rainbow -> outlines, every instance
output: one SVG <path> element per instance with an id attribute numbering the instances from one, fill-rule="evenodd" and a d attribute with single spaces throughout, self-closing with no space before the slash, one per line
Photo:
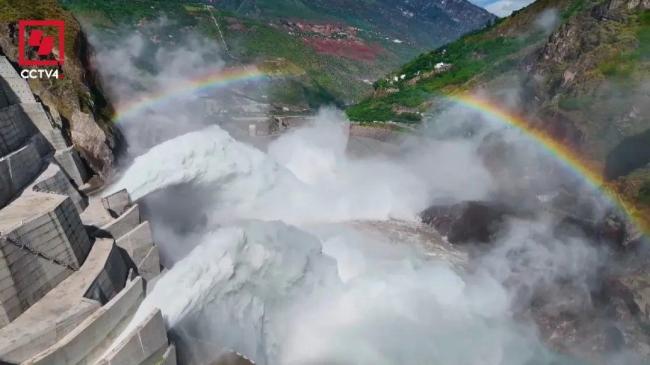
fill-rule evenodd
<path id="1" fill-rule="evenodd" d="M 259 81 L 272 75 L 262 71 L 256 67 L 252 66 L 243 66 L 241 67 L 227 68 L 209 72 L 180 83 L 171 88 L 162 90 L 156 93 L 144 95 L 126 103 L 117 106 L 116 111 L 113 117 L 113 122 L 118 123 L 129 117 L 131 117 L 141 114 L 147 110 L 166 103 L 173 100 L 202 91 L 223 88 L 238 83 L 250 81 Z"/>
<path id="2" fill-rule="evenodd" d="M 591 186 L 601 192 L 605 197 L 610 202 L 624 214 L 643 232 L 649 233 L 647 224 L 640 216 L 634 206 L 622 199 L 616 189 L 604 179 L 598 165 L 582 158 L 573 150 L 563 143 L 558 141 L 551 135 L 520 116 L 495 103 L 471 94 L 456 94 L 446 96 L 451 101 L 487 116 L 507 126 L 514 127 L 534 141 L 557 160 Z"/>

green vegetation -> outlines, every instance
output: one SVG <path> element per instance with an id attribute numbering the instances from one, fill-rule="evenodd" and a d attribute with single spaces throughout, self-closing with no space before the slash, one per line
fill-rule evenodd
<path id="1" fill-rule="evenodd" d="M 66 12 L 58 5 L 56 0 L 44 0 L 35 2 L 20 0 L 0 0 L 0 22 L 14 22 L 20 19 L 58 19 L 65 20 L 68 27 L 65 34 L 66 54 L 70 55 L 74 54 L 73 47 L 79 30 L 74 19 L 71 14 Z"/>
<path id="2" fill-rule="evenodd" d="M 538 0 L 527 7 L 514 12 L 512 16 L 496 20 L 491 26 L 468 34 L 453 42 L 428 53 L 422 54 L 397 71 L 374 83 L 375 94 L 345 110 L 351 119 L 362 122 L 379 121 L 404 121 L 405 117 L 412 122 L 412 116 L 401 116 L 403 108 L 418 109 L 422 113 L 427 107 L 427 101 L 440 95 L 469 88 L 474 81 L 493 79 L 502 74 L 514 71 L 528 53 L 526 50 L 534 49 L 543 43 L 547 36 L 533 25 L 541 12 L 550 8 L 559 9 L 565 20 L 585 8 L 590 0 Z M 451 64 L 451 69 L 436 73 L 434 68 L 437 63 Z M 398 76 L 399 81 L 394 81 L 394 76 Z M 401 75 L 406 75 L 402 81 Z"/>
<path id="3" fill-rule="evenodd" d="M 396 115 L 393 111 L 391 106 L 384 102 L 379 102 L 373 99 L 368 99 L 345 110 L 348 116 L 352 120 L 362 122 L 387 121 L 396 119 Z"/>
<path id="4" fill-rule="evenodd" d="M 494 75 L 510 68 L 514 62 L 513 58 L 521 49 L 540 40 L 540 34 L 532 33 L 525 37 L 506 37 L 502 36 L 490 37 L 490 28 L 484 31 L 466 36 L 457 41 L 426 54 L 421 55 L 392 75 L 398 76 L 399 82 L 391 81 L 390 77 L 375 83 L 375 88 L 379 90 L 393 88 L 398 88 L 398 92 L 386 94 L 380 97 L 371 97 L 347 109 L 347 114 L 351 119 L 359 121 L 418 121 L 419 117 L 415 118 L 412 113 L 399 113 L 394 110 L 400 107 L 417 108 L 433 96 L 444 92 L 448 88 L 461 86 L 477 75 Z M 451 64 L 451 69 L 440 72 L 433 72 L 437 63 Z M 406 75 L 402 81 L 401 75 Z"/>
<path id="5" fill-rule="evenodd" d="M 570 18 L 585 9 L 587 5 L 587 0 L 573 0 L 569 5 L 561 14 L 561 18 L 565 20 Z"/>
<path id="6" fill-rule="evenodd" d="M 641 187 L 639 190 L 637 198 L 639 202 L 646 205 L 650 205 L 650 181 L 646 181 Z"/>
<path id="7" fill-rule="evenodd" d="M 492 20 L 492 15 L 477 7 L 466 10 L 461 23 L 446 11 L 430 8 L 421 16 L 404 19 L 399 2 L 409 0 L 347 0 L 325 1 L 289 0 L 258 0 L 254 1 L 236 0 L 211 1 L 145 0 L 59 0 L 62 4 L 85 22 L 114 34 L 117 28 L 134 27 L 143 28 L 145 24 L 163 17 L 167 19 L 165 33 L 175 37 L 178 32 L 198 31 L 221 43 L 221 37 L 211 16 L 215 17 L 230 49 L 228 60 L 231 64 L 272 62 L 288 67 L 297 74 L 293 81 L 283 84 L 293 90 L 274 88 L 274 94 L 270 96 L 272 102 L 298 104 L 303 107 L 333 103 L 341 106 L 355 102 L 370 91 L 369 82 L 390 71 L 423 50 L 432 48 L 459 36 L 469 29 L 475 29 Z M 341 27 L 341 34 L 307 30 L 301 27 L 309 22 L 334 24 Z M 313 42 L 334 39 L 349 39 L 342 45 Z M 302 22 L 300 31 L 284 21 Z M 432 22 L 440 26 L 432 29 Z M 394 42 L 394 38 L 400 38 L 401 42 Z"/>
<path id="8" fill-rule="evenodd" d="M 497 89 L 509 80 L 522 80 L 530 97 L 524 107 L 526 112 L 535 113 L 541 121 L 556 122 L 567 130 L 558 132 L 576 141 L 577 147 L 587 160 L 600 161 L 608 165 L 628 160 L 612 155 L 612 151 L 640 130 L 647 127 L 647 106 L 643 97 L 650 71 L 650 10 L 628 9 L 625 4 L 614 10 L 601 0 L 538 0 L 528 7 L 496 22 L 492 27 L 466 36 L 432 52 L 424 54 L 373 84 L 375 91 L 372 96 L 347 109 L 349 118 L 365 123 L 376 121 L 411 121 L 436 104 L 435 100 L 438 96 L 467 90 L 480 86 L 488 90 Z M 635 215 L 650 229 L 650 176 L 637 177 L 638 168 L 613 178 L 612 186 L 635 211 Z M 537 33 L 532 25 L 543 11 L 553 8 L 558 10 L 563 24 L 551 37 Z M 435 64 L 442 63 L 452 65 L 450 69 L 442 68 L 435 72 Z M 525 70 L 533 70 L 535 77 L 527 76 Z"/>
<path id="9" fill-rule="evenodd" d="M 616 56 L 599 64 L 598 68 L 601 73 L 605 76 L 612 79 L 616 78 L 621 79 L 628 79 L 633 73 L 635 69 L 637 59 L 633 55 L 625 54 L 617 54 Z"/>
<path id="10" fill-rule="evenodd" d="M 308 19 L 317 19 L 323 16 L 317 12 L 301 0 L 257 0 L 253 2 L 247 2 L 245 1 L 235 5 L 239 14 L 244 15 L 253 14 L 259 12 L 263 13 L 267 16 L 274 17 L 284 17 L 288 14 L 290 14 L 294 17 Z"/>
<path id="11" fill-rule="evenodd" d="M 635 73 L 643 66 L 643 62 L 650 61 L 650 11 L 646 10 L 641 12 L 634 18 L 627 27 L 622 28 L 619 32 L 622 34 L 632 34 L 635 40 L 636 46 L 632 48 L 622 48 L 624 49 L 615 48 L 615 54 L 603 60 L 598 66 L 598 70 L 606 77 L 613 80 L 620 80 L 627 81 L 631 79 Z"/>
<path id="12" fill-rule="evenodd" d="M 213 2 L 218 9 L 232 12 L 238 16 L 263 20 L 287 19 L 344 24 L 361 28 L 362 38 L 370 38 L 397 53 L 407 50 L 408 57 L 401 60 L 408 60 L 421 51 L 433 48 L 458 37 L 467 32 L 480 27 L 489 22 L 494 20 L 493 15 L 478 7 L 466 7 L 463 14 L 451 14 L 444 9 L 439 9 L 423 2 L 414 5 L 408 0 L 329 0 L 325 1 L 303 0 L 221 0 Z M 421 7 L 422 11 L 416 17 L 404 17 L 404 7 L 409 8 L 409 2 L 414 6 Z M 405 42 L 399 46 L 391 41 L 396 37 Z"/>
<path id="13" fill-rule="evenodd" d="M 569 111 L 581 110 L 586 108 L 592 105 L 594 101 L 594 99 L 590 97 L 586 96 L 576 97 L 568 96 L 564 96 L 559 99 L 558 105 L 561 109 Z"/>
<path id="14" fill-rule="evenodd" d="M 375 93 L 358 104 L 348 108 L 347 113 L 351 119 L 365 122 L 399 120 L 401 111 L 407 108 L 425 111 L 429 100 L 439 95 L 470 88 L 483 80 L 492 80 L 505 73 L 515 72 L 525 56 L 532 56 L 529 51 L 542 45 L 547 38 L 531 26 L 542 11 L 551 8 L 558 9 L 562 22 L 594 21 L 589 9 L 602 3 L 589 0 L 575 0 L 561 1 L 539 0 L 528 7 L 515 12 L 512 16 L 499 20 L 489 28 L 467 35 L 456 41 L 432 52 L 420 55 L 397 71 L 374 83 Z M 580 83 L 606 78 L 617 85 L 641 80 L 637 75 L 648 71 L 647 62 L 650 58 L 650 11 L 644 10 L 630 16 L 627 21 L 608 21 L 608 26 L 599 28 L 600 35 L 590 29 L 590 42 L 599 41 L 600 45 L 587 56 L 595 66 Z M 570 112 L 586 113 L 599 104 L 598 97 L 581 92 L 575 93 L 556 90 L 557 108 Z M 556 88 L 564 82 L 564 68 L 546 70 L 547 88 Z M 452 65 L 450 71 L 434 72 L 434 66 L 441 62 Z M 613 114 L 619 110 L 610 109 Z"/>
<path id="15" fill-rule="evenodd" d="M 639 14 L 637 19 L 638 23 L 637 33 L 638 47 L 638 54 L 640 58 L 645 61 L 650 60 L 650 10 L 645 10 Z"/>
<path id="16" fill-rule="evenodd" d="M 358 82 L 350 82 L 349 75 L 358 74 L 363 66 L 356 62 L 332 56 L 318 54 L 300 39 L 290 35 L 285 31 L 253 19 L 239 18 L 228 12 L 212 10 L 221 27 L 222 31 L 232 53 L 234 53 L 240 62 L 249 63 L 262 63 L 270 59 L 277 61 L 290 69 L 294 76 L 293 82 L 287 82 L 281 87 L 273 88 L 273 96 L 275 101 L 288 104 L 305 103 L 311 107 L 327 104 L 343 105 L 344 100 L 351 99 L 365 90 L 366 86 Z M 203 30 L 211 36 L 218 37 L 216 28 L 211 20 Z M 228 28 L 229 21 L 238 24 L 237 30 Z"/>
<path id="17" fill-rule="evenodd" d="M 195 25 L 195 21 L 186 10 L 181 2 L 172 0 L 113 0 L 109 1 L 103 0 L 61 0 L 62 5 L 76 14 L 81 14 L 88 17 L 92 20 L 98 17 L 108 21 L 111 25 L 126 24 L 134 24 L 143 19 L 148 19 L 150 20 L 158 18 L 161 14 L 172 15 L 175 22 L 180 26 Z M 99 24 L 108 25 L 104 21 Z"/>
<path id="18" fill-rule="evenodd" d="M 398 65 L 398 55 L 388 52 L 380 56 L 375 62 L 357 61 L 331 55 L 319 54 L 300 37 L 294 36 L 276 23 L 270 24 L 267 20 L 247 17 L 248 9 L 239 8 L 237 13 L 207 7 L 200 3 L 186 3 L 170 0 L 60 0 L 65 6 L 86 22 L 108 30 L 107 34 L 114 34 L 116 30 L 123 30 L 132 27 L 142 28 L 144 21 L 152 22 L 162 17 L 168 18 L 163 32 L 175 36 L 182 32 L 193 31 L 201 33 L 221 44 L 221 36 L 213 18 L 217 21 L 226 41 L 231 57 L 227 60 L 232 64 L 256 64 L 290 73 L 292 78 L 272 87 L 269 96 L 271 102 L 308 107 L 316 107 L 327 104 L 342 106 L 353 101 L 369 89 L 362 76 L 373 78 Z M 288 7 L 293 7 L 289 13 L 309 18 L 318 15 L 300 12 L 304 9 L 300 4 L 286 1 L 258 1 L 256 5 L 273 14 L 280 14 Z M 148 67 L 146 63 L 141 65 L 144 70 Z"/>

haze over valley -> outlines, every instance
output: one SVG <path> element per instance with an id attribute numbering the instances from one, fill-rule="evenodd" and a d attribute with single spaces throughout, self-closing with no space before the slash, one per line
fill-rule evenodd
<path id="1" fill-rule="evenodd" d="M 71 310 L 43 311 L 47 296 L 12 322 L 54 324 L 59 334 L 30 350 L 0 341 L 0 361 L 43 364 L 62 359 L 74 364 L 111 362 L 124 356 L 135 364 L 254 364 L 269 365 L 364 364 L 511 365 L 650 364 L 650 322 L 648 282 L 650 275 L 650 2 L 641 0 L 538 0 L 533 2 L 442 0 L 374 1 L 318 0 L 120 1 L 64 0 L 35 8 L 11 3 L 0 8 L 30 17 L 67 17 L 70 59 L 61 68 L 66 80 L 30 80 L 25 86 L 65 145 L 42 159 L 53 162 L 66 147 L 89 174 L 65 191 L 88 205 L 76 212 L 91 247 L 114 247 L 116 264 L 102 264 L 108 279 L 96 279 Z M 10 67 L 15 51 L 12 20 L 5 20 L 0 45 Z M 99 261 L 92 250 L 86 265 L 70 269 L 70 277 L 86 284 L 88 267 Z M 64 281 L 49 289 L 61 299 L 70 285 Z M 89 329 L 102 338 L 79 343 Z M 70 328 L 59 328 L 64 318 L 78 318 Z M 41 333 L 19 335 L 22 342 Z M 101 288 L 109 280 L 112 292 Z"/>

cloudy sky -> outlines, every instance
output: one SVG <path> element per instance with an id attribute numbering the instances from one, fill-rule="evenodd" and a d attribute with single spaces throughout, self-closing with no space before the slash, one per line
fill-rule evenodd
<path id="1" fill-rule="evenodd" d="M 533 2 L 535 0 L 469 0 L 477 5 L 485 8 L 489 11 L 499 16 L 505 16 L 509 15 L 512 11 L 517 10 Z"/>

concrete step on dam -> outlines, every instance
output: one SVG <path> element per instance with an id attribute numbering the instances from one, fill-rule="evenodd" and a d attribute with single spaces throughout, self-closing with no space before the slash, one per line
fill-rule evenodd
<path id="1" fill-rule="evenodd" d="M 61 121 L 47 112 L 35 98 L 26 82 L 4 57 L 0 57 L 0 362 L 7 364 L 176 364 L 175 346 L 169 341 L 161 312 L 153 309 L 137 327 L 124 331 L 146 294 L 148 286 L 161 272 L 158 248 L 153 241 L 151 227 L 141 215 L 138 204 L 132 202 L 127 191 L 121 191 L 104 198 L 86 195 L 90 175 L 78 153 L 66 142 L 61 130 Z M 114 342 L 118 335 L 122 336 L 119 342 Z"/>

